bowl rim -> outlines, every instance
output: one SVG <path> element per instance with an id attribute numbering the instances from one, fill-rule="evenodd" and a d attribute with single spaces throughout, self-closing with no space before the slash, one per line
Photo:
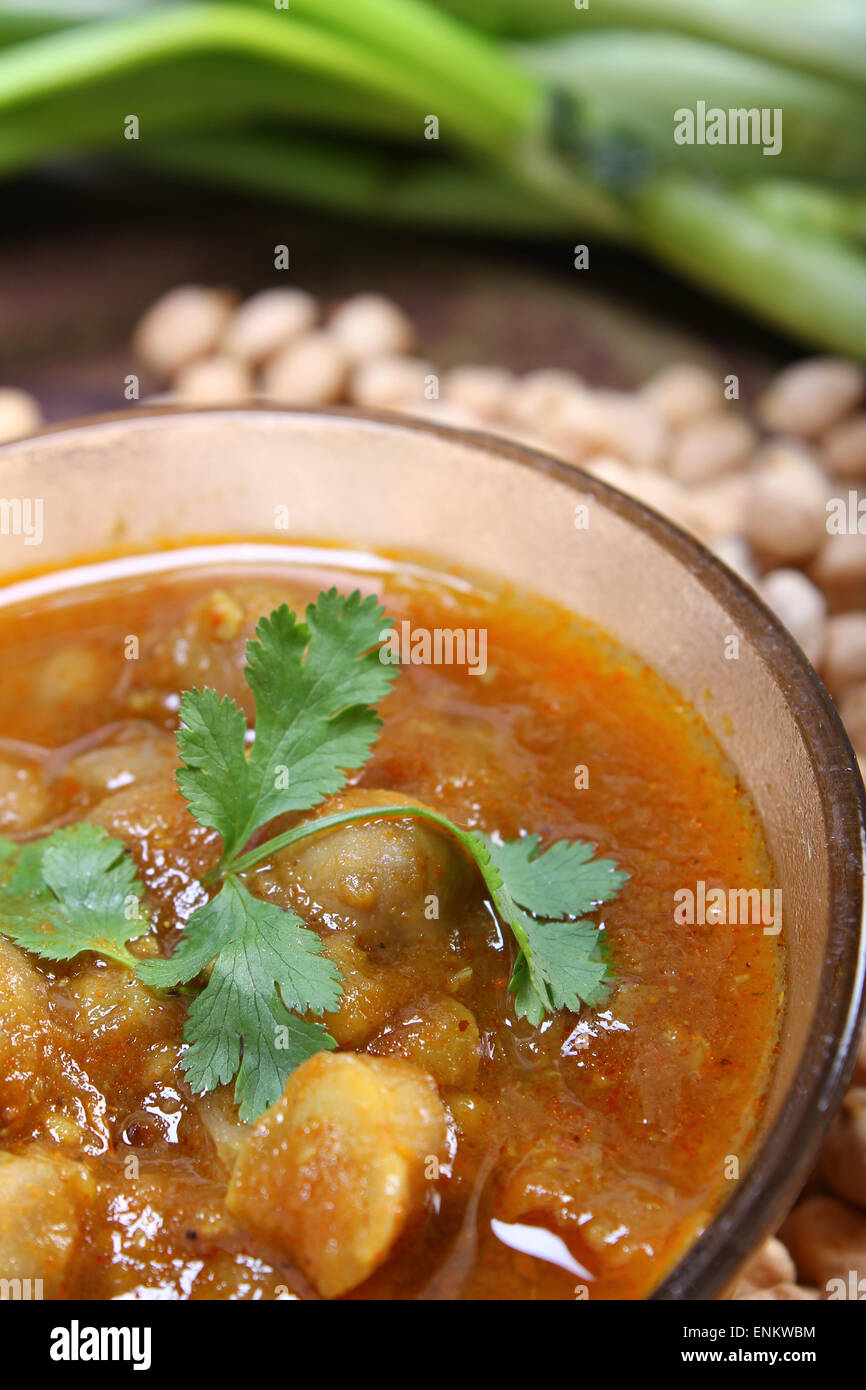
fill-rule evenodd
<path id="1" fill-rule="evenodd" d="M 285 416 L 322 422 L 347 420 L 393 431 L 427 434 L 508 461 L 557 480 L 573 490 L 595 498 L 625 520 L 638 525 L 677 562 L 686 566 L 716 601 L 726 607 L 774 676 L 806 748 L 819 792 L 828 857 L 832 912 L 817 1004 L 806 1039 L 799 1072 L 765 1138 L 750 1156 L 747 1171 L 704 1230 L 649 1295 L 650 1300 L 705 1300 L 724 1295 L 757 1240 L 775 1229 L 808 1176 L 824 1135 L 850 1077 L 866 1013 L 866 797 L 855 754 L 830 695 L 794 639 L 762 599 L 701 542 L 649 508 L 596 477 L 541 450 L 482 430 L 475 430 L 389 411 L 336 406 L 291 406 L 253 398 L 240 403 L 198 406 L 179 402 L 158 402 L 48 425 L 28 436 L 0 445 L 0 468 L 5 458 L 63 433 L 88 433 L 110 425 L 132 428 L 144 422 L 196 420 L 208 416 Z"/>

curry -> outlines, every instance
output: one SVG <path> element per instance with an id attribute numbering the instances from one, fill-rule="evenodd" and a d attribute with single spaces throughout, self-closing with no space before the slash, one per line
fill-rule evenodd
<path id="1" fill-rule="evenodd" d="M 212 897 L 221 834 L 194 818 L 176 780 L 182 692 L 211 686 L 255 719 L 245 674 L 245 650 L 261 617 L 285 605 L 300 614 L 322 589 L 375 594 L 395 625 L 379 656 L 395 664 L 372 753 L 312 815 L 364 815 L 276 853 L 240 875 L 251 897 L 298 915 L 317 936 L 316 959 L 339 972 L 343 992 L 322 1015 L 335 1048 L 317 1051 L 289 1074 L 280 1098 L 246 1123 L 227 1080 L 205 1090 L 192 1084 L 185 1027 L 210 966 L 185 985 L 151 988 L 122 962 L 91 952 L 52 961 L 0 936 L 0 1275 L 42 1279 L 46 1298 L 634 1299 L 647 1295 L 702 1230 L 744 1170 L 773 1059 L 785 983 L 781 936 L 766 921 L 678 911 L 684 893 L 775 892 L 772 865 L 754 807 L 697 714 L 664 682 L 591 625 L 532 595 L 374 561 L 362 572 L 323 551 L 319 562 L 173 566 L 124 561 L 101 583 L 71 585 L 61 574 L 50 592 L 0 609 L 0 837 L 21 848 L 64 826 L 96 826 L 128 849 L 143 887 L 144 926 L 128 948 L 141 960 L 171 960 L 193 915 Z M 585 840 L 623 872 L 622 885 L 593 915 L 608 974 L 595 1006 L 519 1018 L 509 983 L 519 949 L 493 909 L 486 884 L 455 840 L 431 821 L 385 814 L 392 802 L 427 808 L 498 843 L 536 834 L 542 846 Z M 298 824 L 287 814 L 268 833 Z"/>

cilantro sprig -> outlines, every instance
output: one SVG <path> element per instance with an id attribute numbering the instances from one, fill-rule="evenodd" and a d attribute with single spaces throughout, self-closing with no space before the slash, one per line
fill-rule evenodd
<path id="1" fill-rule="evenodd" d="M 125 944 L 148 930 L 149 920 L 140 903 L 145 889 L 123 842 L 111 838 L 102 827 L 83 823 L 56 830 L 50 835 L 20 846 L 7 839 L 0 839 L 0 933 L 35 954 L 56 961 L 69 960 L 84 951 L 92 951 L 132 968 L 138 963 Z"/>
<path id="2" fill-rule="evenodd" d="M 609 859 L 595 859 L 591 843 L 558 841 L 543 851 L 535 834 L 508 841 L 462 828 L 432 809 L 398 802 L 310 819 L 249 848 L 255 833 L 285 813 L 312 810 L 345 786 L 348 772 L 365 764 L 381 724 L 375 704 L 387 695 L 397 668 L 379 659 L 379 646 L 388 623 L 374 597 L 341 596 L 333 588 L 309 606 L 302 622 L 284 605 L 262 619 L 247 647 L 246 679 L 257 705 L 254 735 L 239 704 L 209 688 L 185 691 L 180 708 L 178 785 L 198 823 L 216 830 L 223 840 L 223 857 L 208 881 L 220 884 L 214 895 L 191 915 L 171 959 L 138 961 L 125 944 L 148 927 L 140 909 L 143 887 L 125 847 L 94 825 L 73 826 L 21 847 L 0 840 L 0 932 L 37 953 L 59 961 L 90 950 L 131 966 L 142 980 L 157 988 L 172 988 L 210 974 L 188 1011 L 183 1064 L 193 1090 L 209 1090 L 233 1079 L 241 1119 L 252 1120 L 279 1098 L 288 1075 L 304 1058 L 336 1045 L 319 1017 L 339 1007 L 342 979 L 319 938 L 296 913 L 254 896 L 240 877 L 291 844 L 341 825 L 384 817 L 425 818 L 456 839 L 476 864 L 497 913 L 514 935 L 518 950 L 509 986 L 517 1016 L 537 1025 L 550 1012 L 598 1005 L 609 977 L 599 929 L 586 915 L 617 894 L 628 876 Z"/>

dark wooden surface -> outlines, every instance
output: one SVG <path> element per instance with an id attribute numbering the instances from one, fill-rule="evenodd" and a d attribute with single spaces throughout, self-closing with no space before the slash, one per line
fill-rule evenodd
<path id="1" fill-rule="evenodd" d="M 130 330 L 140 312 L 162 291 L 179 282 L 223 283 L 247 293 L 273 283 L 300 285 L 331 301 L 368 288 L 393 295 L 417 321 L 423 352 L 443 368 L 458 362 L 498 362 L 521 370 L 550 365 L 571 366 L 595 384 L 629 387 L 642 380 L 660 363 L 683 357 L 739 374 L 747 398 L 773 366 L 791 356 L 796 348 L 640 260 L 592 245 L 588 272 L 572 269 L 572 244 L 524 244 L 443 236 L 350 223 L 256 200 L 158 183 L 137 185 L 87 181 L 66 176 L 6 185 L 0 244 L 0 381 L 33 390 L 51 421 L 123 406 L 123 378 L 133 367 L 128 348 Z M 272 248 L 283 242 L 291 248 L 291 270 L 275 272 Z"/>

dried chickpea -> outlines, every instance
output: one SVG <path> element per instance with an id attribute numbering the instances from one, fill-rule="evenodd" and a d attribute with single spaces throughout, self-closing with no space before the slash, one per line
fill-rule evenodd
<path id="1" fill-rule="evenodd" d="M 830 357 L 818 357 L 800 361 L 787 368 L 777 376 L 758 402 L 757 412 L 762 423 L 772 430 L 812 438 L 820 435 L 857 407 L 866 391 L 866 375 L 857 363 L 845 359 Z"/>
<path id="2" fill-rule="evenodd" d="M 11 387 L 0 387 L 0 443 L 23 437 L 35 431 L 42 422 L 42 414 L 40 406 L 34 397 L 25 391 Z"/>
<path id="3" fill-rule="evenodd" d="M 266 365 L 262 383 L 264 393 L 275 399 L 298 405 L 326 404 L 338 401 L 343 394 L 348 373 L 348 361 L 342 348 L 335 338 L 325 330 L 304 336 L 275 357 Z"/>
<path id="4" fill-rule="evenodd" d="M 866 413 L 860 413 L 832 427 L 821 439 L 828 468 L 834 474 L 840 477 L 866 480 Z"/>
<path id="5" fill-rule="evenodd" d="M 725 564 L 743 579 L 754 587 L 758 581 L 758 573 L 748 544 L 742 536 L 737 534 L 730 534 L 718 538 L 711 543 L 712 550 Z"/>
<path id="6" fill-rule="evenodd" d="M 223 351 L 243 363 L 258 366 L 315 328 L 319 314 L 317 302 L 312 295 L 303 290 L 291 288 L 272 288 L 257 293 L 243 303 L 232 316 L 226 326 L 221 345 Z"/>
<path id="7" fill-rule="evenodd" d="M 338 308 L 330 318 L 328 327 L 350 361 L 355 363 L 387 354 L 397 354 L 411 351 L 415 336 L 413 326 L 403 310 L 392 301 L 378 294 L 360 294 L 350 299 Z"/>
<path id="8" fill-rule="evenodd" d="M 737 1301 L 791 1301 L 818 1300 L 821 1296 L 817 1290 L 798 1285 L 792 1282 L 784 1282 L 769 1288 L 749 1288 L 743 1292 L 738 1292 L 735 1297 Z"/>
<path id="9" fill-rule="evenodd" d="M 796 1270 L 794 1262 L 784 1244 L 777 1237 L 771 1237 L 765 1241 L 753 1255 L 742 1271 L 742 1282 L 756 1289 L 770 1289 L 779 1284 L 792 1284 L 796 1282 Z"/>
<path id="10" fill-rule="evenodd" d="M 639 395 L 652 406 L 670 427 L 679 429 L 703 417 L 716 413 L 723 403 L 721 381 L 707 369 L 691 363 L 676 363 L 664 369 L 641 388 Z"/>
<path id="11" fill-rule="evenodd" d="M 228 403 L 246 398 L 252 391 L 252 379 L 248 370 L 242 362 L 228 355 L 217 355 L 192 362 L 180 370 L 172 384 L 172 391 L 176 397 L 193 403 L 210 404 Z"/>
<path id="12" fill-rule="evenodd" d="M 693 527 L 698 534 L 712 540 L 729 535 L 738 535 L 743 531 L 749 490 L 749 480 L 747 472 L 735 472 L 689 490 L 689 506 L 693 520 Z"/>
<path id="13" fill-rule="evenodd" d="M 848 1091 L 830 1127 L 819 1159 L 819 1175 L 835 1195 L 866 1209 L 866 1086 L 855 1086 Z"/>
<path id="14" fill-rule="evenodd" d="M 826 614 L 826 601 L 818 588 L 800 570 L 778 569 L 767 574 L 758 583 L 758 591 L 798 642 L 813 665 L 820 660 L 824 641 Z"/>
<path id="15" fill-rule="evenodd" d="M 821 673 L 828 688 L 834 695 L 840 693 L 846 686 L 866 680 L 866 612 L 851 612 L 832 616 L 827 623 Z"/>
<path id="16" fill-rule="evenodd" d="M 508 417 L 517 423 L 527 427 L 534 432 L 542 432 L 551 417 L 574 392 L 584 394 L 585 388 L 579 377 L 572 373 L 561 369 L 547 368 L 532 372 L 518 379 L 508 403 Z"/>
<path id="17" fill-rule="evenodd" d="M 206 356 L 215 351 L 236 304 L 236 296 L 229 291 L 191 285 L 174 288 L 156 301 L 140 320 L 133 334 L 133 346 L 137 357 L 152 371 L 163 379 L 170 378 L 182 367 L 196 358 Z"/>
<path id="18" fill-rule="evenodd" d="M 750 542 L 760 551 L 780 562 L 795 562 L 807 559 L 819 549 L 826 535 L 826 481 L 812 454 L 800 445 L 779 441 L 762 450 L 750 481 L 745 518 L 745 533 Z"/>
<path id="19" fill-rule="evenodd" d="M 453 368 L 444 375 L 442 386 L 443 400 L 464 409 L 485 420 L 493 420 L 507 415 L 511 396 L 514 390 L 516 379 L 513 373 L 504 368 L 468 365 Z"/>
<path id="20" fill-rule="evenodd" d="M 852 1271 L 858 1279 L 866 1277 L 866 1218 L 853 1207 L 834 1198 L 816 1194 L 797 1205 L 782 1227 L 780 1233 L 796 1264 L 799 1277 L 813 1287 L 826 1291 L 828 1281 L 837 1278 L 847 1279 Z"/>
<path id="21" fill-rule="evenodd" d="M 854 533 L 840 534 L 827 534 L 811 570 L 815 579 L 823 588 L 846 588 L 866 580 L 866 536 Z"/>
<path id="22" fill-rule="evenodd" d="M 430 363 L 418 358 L 393 355 L 372 357 L 356 368 L 350 381 L 349 394 L 353 402 L 366 407 L 409 410 L 422 407 L 427 401 L 425 394 L 430 376 L 435 372 Z"/>
<path id="23" fill-rule="evenodd" d="M 755 446 L 758 437 L 749 422 L 739 415 L 720 413 L 705 416 L 685 426 L 674 441 L 670 456 L 669 468 L 672 475 L 682 482 L 695 483 L 717 478 L 743 467 Z"/>
<path id="24" fill-rule="evenodd" d="M 838 702 L 839 712 L 850 738 L 856 749 L 866 751 L 866 679 L 846 688 Z"/>

